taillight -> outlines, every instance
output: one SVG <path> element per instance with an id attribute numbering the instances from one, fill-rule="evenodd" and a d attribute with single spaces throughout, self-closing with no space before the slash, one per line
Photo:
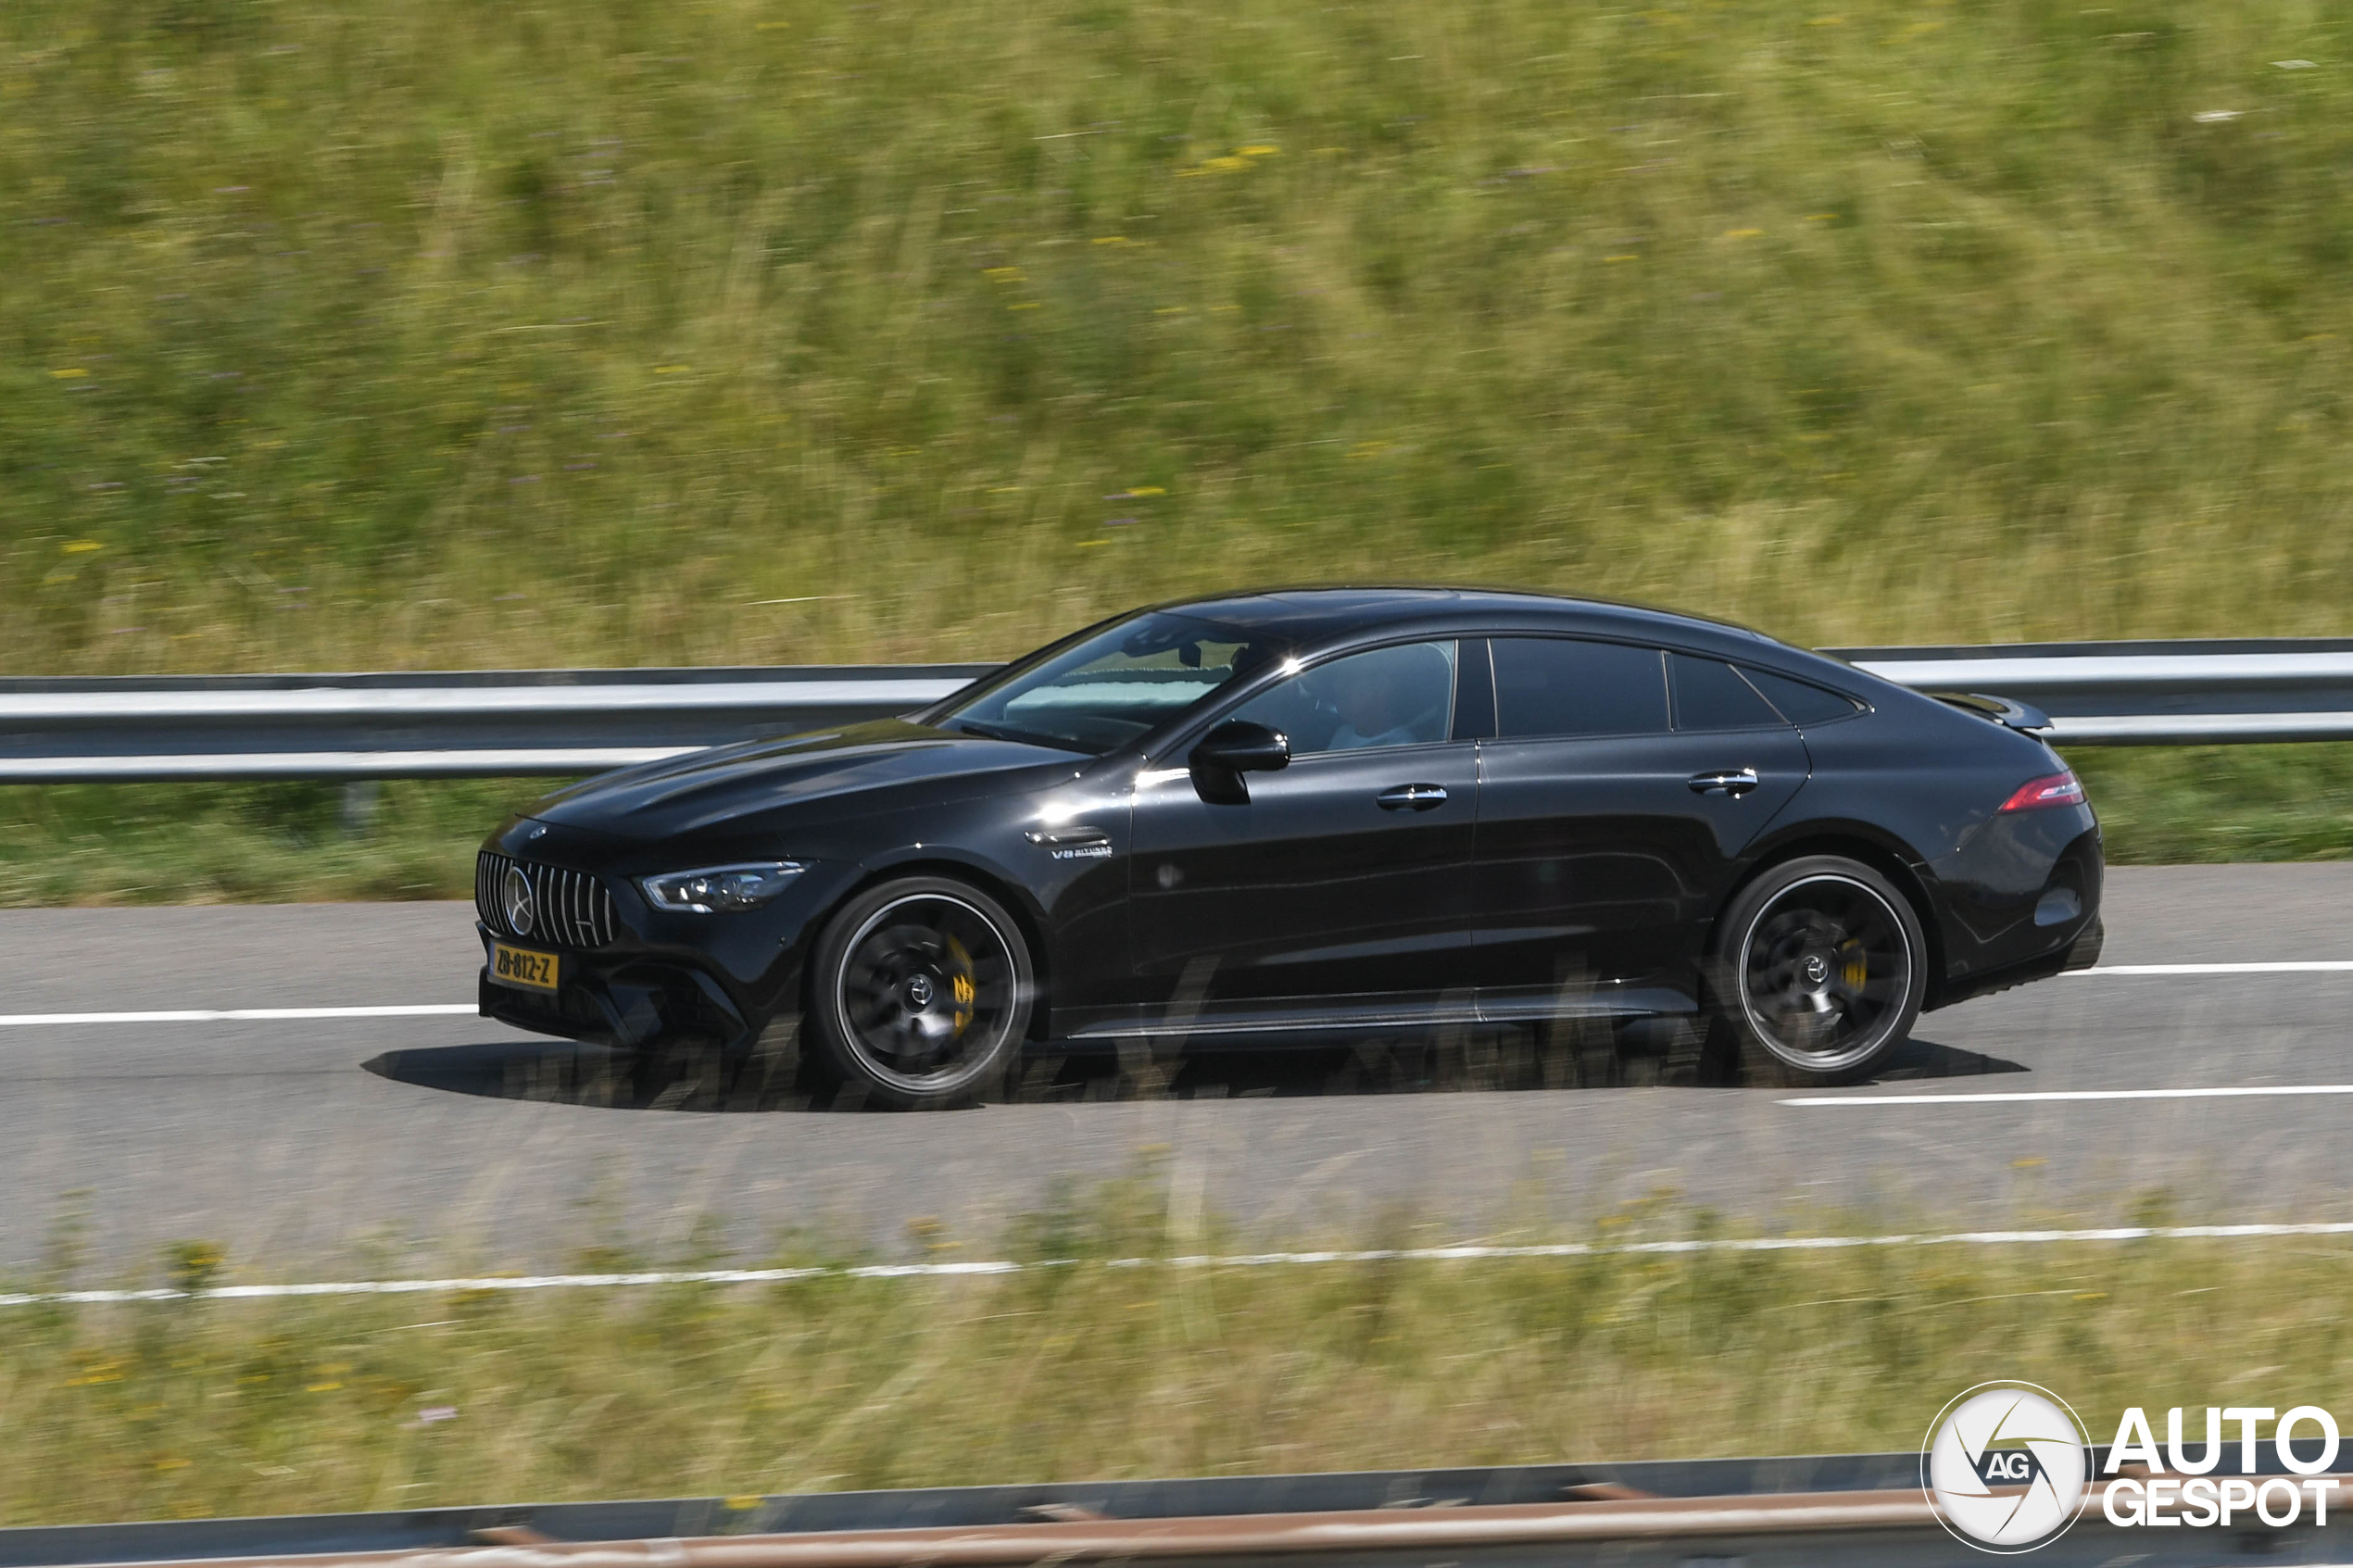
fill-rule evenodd
<path id="1" fill-rule="evenodd" d="M 2053 807 L 2078 806 L 2085 803 L 2085 794 L 2080 780 L 2070 771 L 2036 778 L 2020 786 L 1999 809 L 2005 812 Z"/>

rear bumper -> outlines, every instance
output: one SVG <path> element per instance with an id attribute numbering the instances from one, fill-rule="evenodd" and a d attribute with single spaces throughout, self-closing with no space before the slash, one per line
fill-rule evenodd
<path id="1" fill-rule="evenodd" d="M 2013 825 L 1998 857 L 1987 856 L 1993 870 L 2009 874 L 1985 877 L 1968 898 L 1953 900 L 1944 932 L 1948 966 L 1924 1004 L 1929 1010 L 2095 964 L 2104 945 L 2101 902 L 2105 869 L 2100 834 L 2087 809 L 2075 813 L 2026 813 L 2029 821 Z M 2071 826 L 2080 820 L 2084 825 L 2064 843 L 2053 842 L 2050 828 Z"/>
<path id="2" fill-rule="evenodd" d="M 494 980 L 487 961 L 478 974 L 478 1007 L 483 1017 L 536 1033 L 623 1048 L 695 1042 L 734 1047 L 749 1045 L 767 1020 L 749 1014 L 716 977 L 694 966 L 634 955 L 612 955 L 563 951 L 559 989 L 552 993 L 518 987 Z M 478 922 L 477 932 L 486 949 L 495 937 Z"/>
<path id="3" fill-rule="evenodd" d="M 1934 1009 L 1995 993 L 2069 972 L 2094 966 L 2104 944 L 2104 926 L 2096 912 L 2071 943 L 2060 949 L 2026 961 L 1979 973 L 1947 985 L 1931 1004 Z"/>
<path id="4" fill-rule="evenodd" d="M 2062 966 L 2062 972 L 2088 969 L 2095 965 L 2104 947 L 2105 935 L 2103 919 L 2095 912 L 2093 919 L 2070 949 Z"/>

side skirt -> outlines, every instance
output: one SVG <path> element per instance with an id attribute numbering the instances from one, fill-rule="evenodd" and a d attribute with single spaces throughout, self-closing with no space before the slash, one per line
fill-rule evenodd
<path id="1" fill-rule="evenodd" d="M 1445 999 L 1420 1005 L 1327 1006 L 1218 1012 L 1209 1016 L 1164 1014 L 1156 1018 L 1104 1021 L 1088 1023 L 1058 1037 L 1057 1043 L 1071 1044 L 1145 1039 L 1175 1044 L 1198 1040 L 1295 1035 L 1315 1035 L 1583 1019 L 1626 1019 L 1692 1014 L 1699 1010 L 1693 999 L 1680 991 L 1661 987 L 1506 998 L 1477 1002 Z"/>

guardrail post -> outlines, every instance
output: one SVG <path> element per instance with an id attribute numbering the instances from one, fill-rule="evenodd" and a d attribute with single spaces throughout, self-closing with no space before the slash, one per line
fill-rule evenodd
<path id="1" fill-rule="evenodd" d="M 381 808 L 381 781 L 371 778 L 347 781 L 341 788 L 341 826 L 346 838 L 366 837 L 373 833 Z"/>

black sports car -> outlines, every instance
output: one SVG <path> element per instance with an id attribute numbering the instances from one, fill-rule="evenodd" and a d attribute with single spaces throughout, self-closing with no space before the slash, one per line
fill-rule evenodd
<path id="1" fill-rule="evenodd" d="M 773 1024 L 799 1022 L 803 1060 L 878 1102 L 934 1107 L 984 1097 L 1028 1043 L 1181 1042 L 1476 1023 L 1686 1015 L 1755 1074 L 1818 1084 L 1865 1076 L 1905 1039 L 1919 1011 L 2094 961 L 2100 941 L 2101 835 L 2078 781 L 2032 731 L 2041 717 L 1996 697 L 1929 697 L 1745 629 L 1617 605 L 1506 592 L 1320 587 L 1164 605 L 1087 628 L 909 716 L 713 748 L 598 777 L 549 796 L 492 834 L 478 861 L 483 1014 L 528 1029 L 627 1048 L 691 1042 L 745 1051 Z"/>

